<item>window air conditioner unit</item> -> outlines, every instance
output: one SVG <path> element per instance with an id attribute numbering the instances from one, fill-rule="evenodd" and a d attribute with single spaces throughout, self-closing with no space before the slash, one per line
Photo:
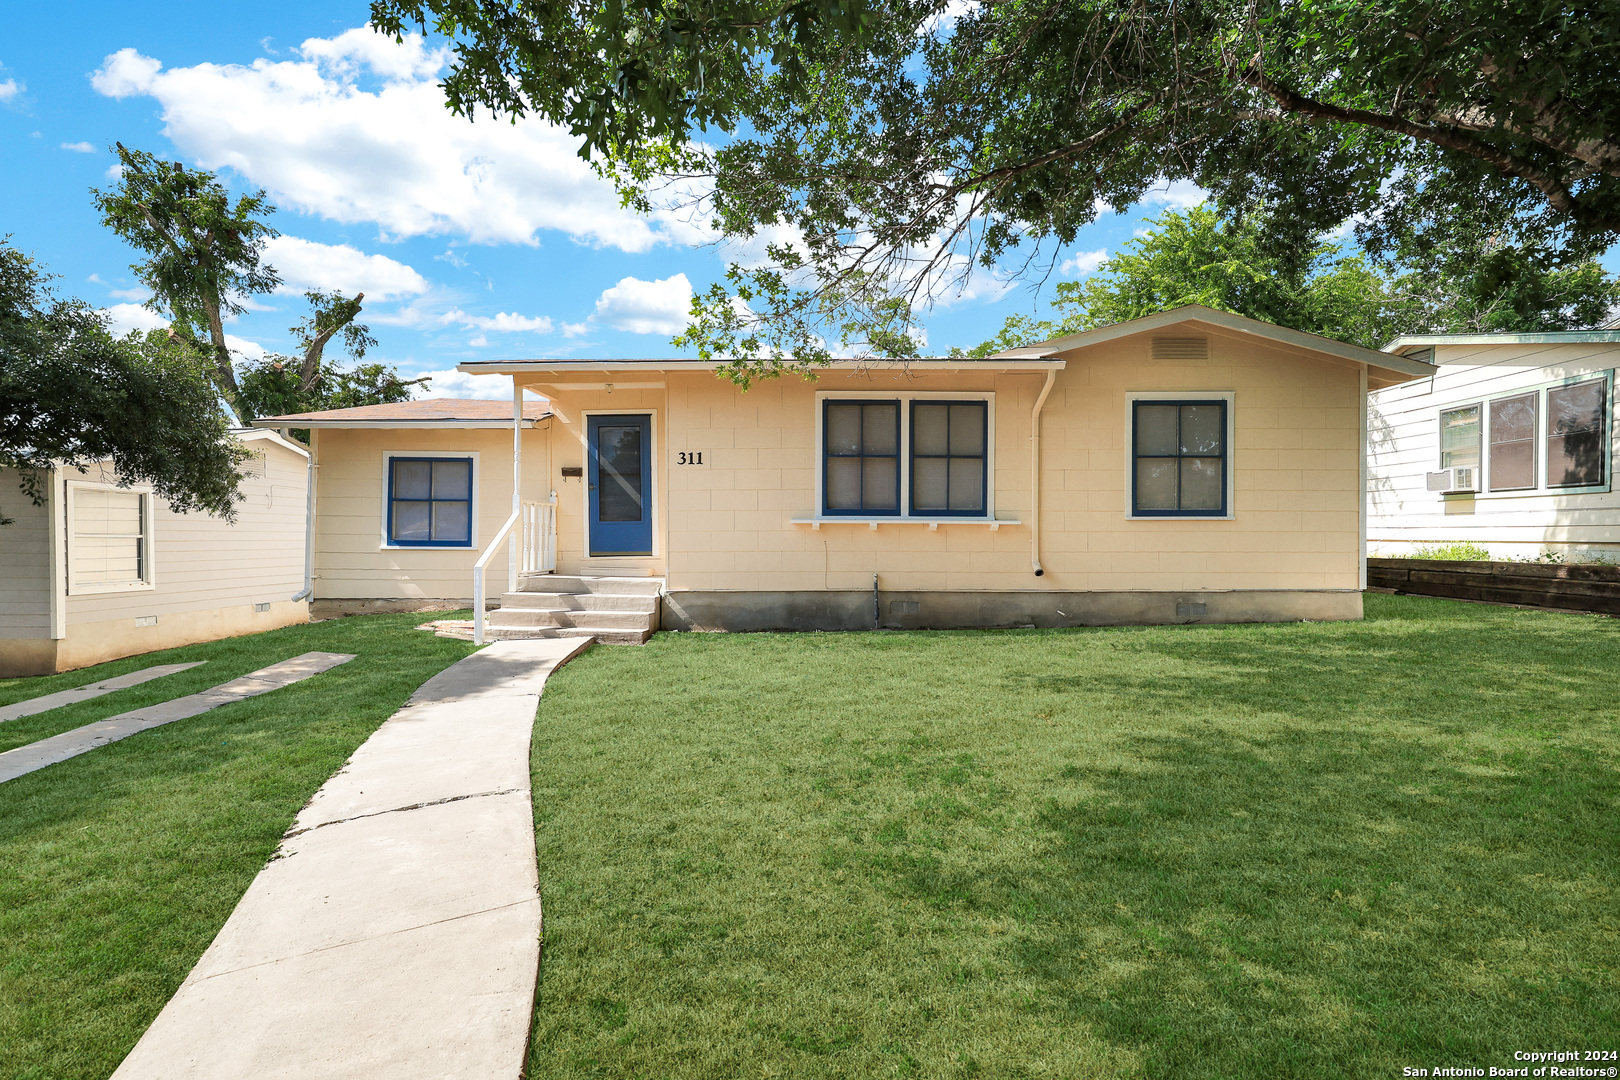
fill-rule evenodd
<path id="1" fill-rule="evenodd" d="M 1427 489 L 1432 492 L 1450 493 L 1478 491 L 1477 467 L 1453 467 L 1427 473 Z"/>

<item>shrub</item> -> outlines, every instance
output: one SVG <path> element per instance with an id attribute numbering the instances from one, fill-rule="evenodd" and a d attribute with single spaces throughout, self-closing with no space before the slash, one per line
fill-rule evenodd
<path id="1" fill-rule="evenodd" d="M 1456 561 L 1489 561 L 1491 557 L 1489 551 L 1484 547 L 1471 542 L 1461 541 L 1452 543 L 1418 546 L 1407 556 L 1411 558 Z"/>

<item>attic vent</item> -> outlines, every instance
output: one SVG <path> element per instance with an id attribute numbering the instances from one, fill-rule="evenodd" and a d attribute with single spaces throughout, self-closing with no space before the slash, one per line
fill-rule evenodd
<path id="1" fill-rule="evenodd" d="M 1151 358 L 1157 360 L 1207 360 L 1209 355 L 1207 339 L 1198 337 L 1153 337 L 1151 344 Z"/>
<path id="2" fill-rule="evenodd" d="M 239 463 L 237 469 L 240 475 L 244 477 L 263 478 L 266 473 L 266 456 L 262 453 L 254 453 Z"/>

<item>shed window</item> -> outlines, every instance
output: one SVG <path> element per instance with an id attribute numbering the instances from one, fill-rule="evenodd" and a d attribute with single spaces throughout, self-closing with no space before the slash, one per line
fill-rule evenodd
<path id="1" fill-rule="evenodd" d="M 74 485 L 69 488 L 72 494 L 70 540 L 71 580 L 74 590 L 99 591 L 126 589 L 147 585 L 151 583 L 149 541 L 150 495 L 146 493 L 89 486 Z"/>
<path id="2" fill-rule="evenodd" d="M 392 457 L 389 464 L 388 538 L 391 544 L 406 546 L 471 546 L 472 460 L 465 457 L 444 458 Z"/>
<path id="3" fill-rule="evenodd" d="M 1546 475 L 1548 487 L 1598 486 L 1604 484 L 1607 464 L 1606 409 L 1606 380 L 1601 378 L 1549 389 L 1547 393 Z"/>
<path id="4" fill-rule="evenodd" d="M 898 514 L 900 505 L 900 405 L 898 401 L 827 401 L 824 410 L 824 509 L 827 514 Z"/>
<path id="5" fill-rule="evenodd" d="M 1481 460 L 1481 406 L 1475 404 L 1440 412 L 1440 467 L 1444 469 L 1456 467 L 1478 468 Z"/>
<path id="6" fill-rule="evenodd" d="M 1491 401 L 1489 406 L 1490 490 L 1497 491 L 1533 488 L 1536 484 L 1535 453 L 1539 395 L 1535 392 Z"/>
<path id="7" fill-rule="evenodd" d="M 1224 516 L 1227 512 L 1227 402 L 1223 401 L 1139 401 L 1133 402 L 1133 513 L 1143 516 Z"/>
<path id="8" fill-rule="evenodd" d="M 941 402 L 916 400 L 911 407 L 911 510 L 914 515 L 979 516 L 985 513 L 987 490 L 986 452 L 989 410 L 985 401 Z"/>

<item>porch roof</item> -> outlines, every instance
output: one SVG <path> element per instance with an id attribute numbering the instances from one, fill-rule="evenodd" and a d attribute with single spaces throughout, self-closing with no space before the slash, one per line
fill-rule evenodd
<path id="1" fill-rule="evenodd" d="M 466 362 L 458 365 L 457 370 L 475 374 L 509 374 L 514 375 L 613 372 L 631 371 L 655 373 L 716 371 L 726 366 L 729 361 L 711 360 L 636 358 L 609 359 L 510 359 Z M 905 367 L 926 370 L 959 370 L 1042 373 L 1051 369 L 1063 369 L 1065 360 L 1054 357 L 1013 358 L 993 357 L 981 359 L 967 358 L 935 357 L 908 359 L 864 358 L 833 358 L 827 366 L 834 368 L 873 367 Z"/>

